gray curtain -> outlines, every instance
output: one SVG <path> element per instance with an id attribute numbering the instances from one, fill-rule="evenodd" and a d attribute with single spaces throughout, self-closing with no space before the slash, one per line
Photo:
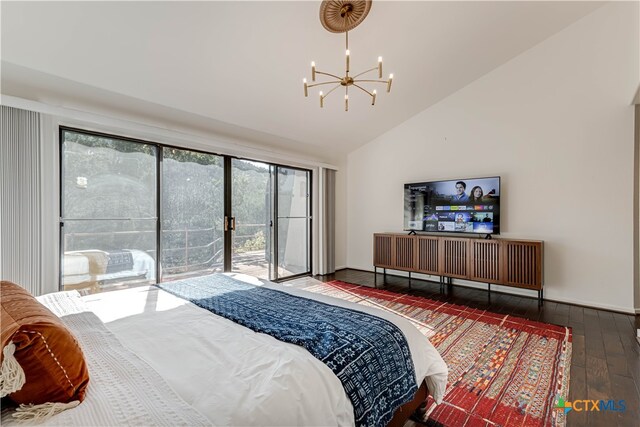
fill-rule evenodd
<path id="1" fill-rule="evenodd" d="M 324 169 L 322 174 L 324 194 L 323 212 L 322 216 L 323 220 L 323 252 L 321 270 L 321 274 L 330 274 L 335 272 L 335 193 L 336 171 L 329 169 Z"/>
<path id="2" fill-rule="evenodd" d="M 42 291 L 41 264 L 41 176 L 40 114 L 5 106 L 1 106 L 0 145 L 0 278 L 17 283 L 35 295 L 40 295 Z"/>

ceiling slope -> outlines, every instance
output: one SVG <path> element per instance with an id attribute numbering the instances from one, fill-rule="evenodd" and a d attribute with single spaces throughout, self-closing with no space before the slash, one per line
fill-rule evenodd
<path id="1" fill-rule="evenodd" d="M 208 126 L 256 132 L 251 137 L 270 145 L 278 145 L 278 139 L 305 152 L 347 153 L 380 135 L 547 38 L 601 6 L 600 2 L 374 2 L 366 21 L 350 33 L 351 67 L 354 72 L 375 66 L 378 56 L 384 56 L 385 73 L 395 73 L 391 95 L 380 89 L 375 108 L 363 94 L 350 95 L 350 112 L 344 112 L 340 91 L 325 100 L 325 107 L 320 110 L 316 90 L 307 99 L 303 97 L 302 77 L 310 78 L 310 63 L 313 59 L 321 70 L 339 74 L 344 62 L 344 36 L 324 31 L 318 19 L 319 2 L 287 2 L 2 2 L 2 60 L 7 68 L 31 70 L 36 83 L 17 73 L 2 73 L 3 93 L 34 98 L 47 91 L 46 84 L 55 85 L 56 79 L 41 77 L 48 74 L 96 91 L 80 90 L 86 104 L 102 93 L 103 99 L 94 99 L 98 103 L 139 100 L 143 103 L 127 102 L 130 109 L 141 108 L 140 115 L 167 114 L 167 110 L 149 108 L 150 104 L 194 115 L 198 120 L 208 120 Z M 61 86 L 47 88 L 62 98 L 66 91 Z"/>

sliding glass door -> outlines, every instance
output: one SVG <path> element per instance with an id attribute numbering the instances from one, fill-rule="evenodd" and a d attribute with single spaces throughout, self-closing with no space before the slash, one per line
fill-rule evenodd
<path id="1" fill-rule="evenodd" d="M 232 234 L 231 257 L 231 270 L 261 278 L 271 280 L 275 279 L 273 271 L 272 236 L 273 213 L 272 208 L 272 171 L 273 167 L 268 164 L 240 159 L 231 159 L 231 214 L 229 219 L 229 230 Z"/>
<path id="2" fill-rule="evenodd" d="M 64 290 L 76 289 L 91 292 L 95 292 L 128 286 L 155 283 L 156 279 L 157 233 L 157 146 L 64 130 L 61 134 L 61 282 Z"/>
<path id="3" fill-rule="evenodd" d="M 224 191 L 224 168 L 222 156 L 168 147 L 164 147 L 162 151 L 161 174 L 161 254 L 162 281 L 172 280 L 224 271 L 224 227 L 223 223 Z"/>
<path id="4" fill-rule="evenodd" d="M 309 273 L 311 269 L 310 254 L 311 240 L 310 189 L 311 173 L 307 170 L 200 152 L 153 143 L 72 129 L 61 128 L 60 133 L 61 178 L 60 247 L 61 288 L 90 293 L 180 279 L 223 271 L 239 272 L 265 279 L 276 280 Z"/>
<path id="5" fill-rule="evenodd" d="M 277 190 L 276 216 L 277 238 L 276 242 L 277 264 L 276 277 L 280 279 L 298 275 L 310 273 L 311 268 L 310 255 L 311 216 L 310 209 L 310 171 L 281 166 L 276 166 Z"/>

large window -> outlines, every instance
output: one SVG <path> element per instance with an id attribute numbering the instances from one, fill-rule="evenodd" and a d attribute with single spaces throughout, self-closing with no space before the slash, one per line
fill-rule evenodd
<path id="1" fill-rule="evenodd" d="M 232 159 L 232 195 L 231 199 L 232 203 L 230 225 L 232 233 L 232 257 L 231 270 L 265 279 L 275 279 L 272 264 L 272 214 L 272 171 L 273 167 L 265 163 L 236 159 Z"/>
<path id="2" fill-rule="evenodd" d="M 65 290 L 74 289 L 89 293 L 179 279 L 222 271 L 236 271 L 273 280 L 310 272 L 310 171 L 188 150 L 158 144 L 63 128 L 61 132 L 61 285 Z"/>
<path id="3" fill-rule="evenodd" d="M 224 250 L 223 206 L 224 202 L 224 181 L 223 158 L 216 155 L 163 147 L 162 171 L 161 224 L 161 263 L 163 280 L 169 280 L 210 273 L 223 270 Z"/>
<path id="4" fill-rule="evenodd" d="M 61 233 L 62 260 L 61 264 L 62 282 L 65 290 L 74 289 L 88 290 L 93 292 L 135 284 L 147 284 L 156 282 L 157 216 L 157 146 L 64 130 L 62 134 L 62 210 Z"/>
<path id="5" fill-rule="evenodd" d="M 277 277 L 282 278 L 307 273 L 310 269 L 310 252 L 306 249 L 309 248 L 311 215 L 310 210 L 310 171 L 277 166 L 277 222 L 278 226 L 277 233 Z"/>

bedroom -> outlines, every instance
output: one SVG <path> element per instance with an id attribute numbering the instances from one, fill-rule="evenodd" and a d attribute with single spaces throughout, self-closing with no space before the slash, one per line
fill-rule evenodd
<path id="1" fill-rule="evenodd" d="M 438 276 L 412 275 L 411 290 L 405 273 L 390 269 L 381 295 L 419 297 L 571 328 L 572 346 L 568 402 L 583 399 L 626 400 L 625 412 L 569 411 L 569 425 L 627 423 L 638 418 L 639 364 L 635 315 L 640 307 L 637 110 L 639 79 L 638 2 L 376 2 L 361 25 L 349 32 L 350 61 L 355 72 L 375 66 L 382 55 L 384 77 L 394 74 L 390 93 L 381 84 L 374 107 L 367 95 L 350 92 L 349 111 L 344 111 L 343 92 L 336 91 L 319 105 L 317 87 L 304 97 L 302 78 L 312 82 L 311 60 L 323 71 L 340 73 L 344 68 L 345 35 L 328 32 L 317 19 L 320 2 L 277 2 L 75 3 L 2 2 L 2 206 L 0 276 L 23 286 L 36 296 L 82 285 L 80 290 L 123 287 L 118 283 L 152 284 L 190 264 L 206 263 L 191 270 L 245 272 L 268 280 L 304 275 L 281 284 L 289 288 L 315 286 L 334 280 L 373 287 L 373 233 L 403 232 L 403 184 L 494 176 L 501 176 L 501 232 L 495 239 L 530 239 L 544 242 L 544 305 L 538 309 L 535 292 L 497 285 L 488 294 L 486 284 L 457 279 L 441 293 Z M 133 173 L 137 180 L 124 180 L 116 192 L 96 186 L 100 165 L 72 175 L 74 163 L 66 153 L 98 151 L 71 139 L 78 135 L 130 147 L 116 152 L 114 173 Z M 61 227 L 61 219 L 99 225 L 133 202 L 145 216 L 126 215 L 128 239 L 112 246 L 114 229 L 96 227 L 98 244 L 82 246 L 81 233 Z M 215 225 L 165 223 L 173 212 L 208 212 L 215 217 Z M 301 214 L 281 215 L 293 199 L 278 197 L 263 184 L 280 179 L 282 195 L 304 194 Z M 211 204 L 195 204 L 179 211 L 191 184 L 216 198 Z M 32 149 L 21 139 L 22 153 L 9 143 L 11 126 L 26 126 L 32 134 Z M 92 191 L 111 200 L 89 213 L 63 210 L 85 207 Z M 170 186 L 189 171 L 193 181 L 212 175 L 218 182 L 209 188 L 196 181 Z M 129 166 L 126 159 L 142 146 L 147 163 Z M 169 156 L 190 157 L 169 171 Z M 192 248 L 210 245 L 212 261 Z M 200 230 L 196 240 L 186 243 L 188 227 Z M 240 187 L 263 179 L 257 192 Z M 303 233 L 287 224 L 295 219 L 304 224 Z M 158 248 L 162 250 L 161 269 L 155 268 Z M 247 193 L 247 206 L 232 205 Z M 153 172 L 153 180 L 142 177 L 144 167 Z M 290 172 L 301 180 L 295 184 L 286 179 Z M 175 262 L 174 270 L 164 270 L 164 262 Z M 174 206 L 167 202 L 166 194 L 176 195 Z M 143 182 L 141 194 L 130 190 Z M 444 355 L 450 371 L 456 366 Z M 232 243 L 242 233 L 244 241 Z"/>

